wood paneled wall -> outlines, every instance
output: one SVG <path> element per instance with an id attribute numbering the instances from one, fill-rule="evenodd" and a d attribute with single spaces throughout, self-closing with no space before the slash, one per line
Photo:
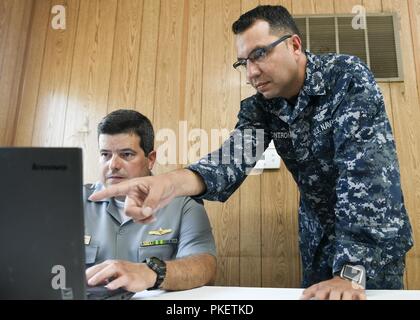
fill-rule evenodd
<path id="1" fill-rule="evenodd" d="M 16 123 L 15 125 L 20 96 L 21 77 L 25 58 L 25 51 L 28 31 L 31 19 L 32 1 L 22 0 L 0 0 L 0 145 L 12 145 L 15 133 Z"/>
<path id="2" fill-rule="evenodd" d="M 231 66 L 236 56 L 230 25 L 242 13 L 259 4 L 283 4 L 294 14 L 350 13 L 353 5 L 362 4 L 371 12 L 397 12 L 400 23 L 400 33 L 405 82 L 381 84 L 397 144 L 406 203 L 414 230 L 416 245 L 408 254 L 406 280 L 408 289 L 420 289 L 420 179 L 420 55 L 420 0 L 216 0 L 0 0 L 0 145 L 29 146 L 81 146 L 84 150 L 85 182 L 91 182 L 97 179 L 97 147 L 96 126 L 99 120 L 110 111 L 120 108 L 133 108 L 143 113 L 153 121 L 155 129 L 170 128 L 178 132 L 179 121 L 186 121 L 186 129 L 203 128 L 210 134 L 211 129 L 225 128 L 231 130 L 235 124 L 240 100 L 252 94 L 252 90 Z M 279 170 L 267 171 L 260 175 L 250 176 L 239 190 L 225 203 L 206 203 L 216 238 L 218 250 L 218 285 L 227 285 L 281 287 L 298 287 L 300 283 L 300 262 L 297 232 L 298 191 L 288 171 L 282 166 Z M 51 26 L 51 7 L 57 4 L 66 5 L 66 30 L 54 30 Z M 155 172 L 160 173 L 181 166 L 186 160 L 179 151 L 177 164 L 156 167 Z M 181 151 L 197 142 L 179 133 L 177 143 Z"/>

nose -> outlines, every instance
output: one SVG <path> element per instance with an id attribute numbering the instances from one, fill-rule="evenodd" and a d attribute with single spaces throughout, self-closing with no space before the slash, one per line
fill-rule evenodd
<path id="1" fill-rule="evenodd" d="M 248 59 L 247 64 L 246 77 L 248 82 L 252 84 L 252 80 L 260 75 L 261 71 L 256 63 L 254 63 L 249 60 Z"/>
<path id="2" fill-rule="evenodd" d="M 121 164 L 120 157 L 117 155 L 115 153 L 109 161 L 109 169 L 112 171 L 119 171 L 117 170 L 121 169 Z"/>

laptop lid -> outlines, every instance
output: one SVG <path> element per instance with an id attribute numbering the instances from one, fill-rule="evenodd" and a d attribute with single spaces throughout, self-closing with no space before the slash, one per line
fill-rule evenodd
<path id="1" fill-rule="evenodd" d="M 2 177 L 0 185 L 0 299 L 85 299 L 85 254 L 83 240 L 84 230 L 82 194 L 82 150 L 77 148 L 0 148 L 0 168 L 2 168 Z"/>

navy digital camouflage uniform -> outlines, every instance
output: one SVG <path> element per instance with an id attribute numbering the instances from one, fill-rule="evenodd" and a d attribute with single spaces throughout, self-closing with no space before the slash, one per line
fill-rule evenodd
<path id="1" fill-rule="evenodd" d="M 302 286 L 306 287 L 331 278 L 347 263 L 364 265 L 367 275 L 366 288 L 371 289 L 403 289 L 403 274 L 405 266 L 405 254 L 413 245 L 411 227 L 405 207 L 400 182 L 399 168 L 393 136 L 386 114 L 382 95 L 371 72 L 361 60 L 354 56 L 331 54 L 319 56 L 306 51 L 307 60 L 306 78 L 294 106 L 282 98 L 266 99 L 259 93 L 242 101 L 237 124 L 230 137 L 221 148 L 187 167 L 202 176 L 207 188 L 206 192 L 198 197 L 210 200 L 226 201 L 245 179 L 250 168 L 254 166 L 256 158 L 243 151 L 250 145 L 255 153 L 260 143 L 264 143 L 264 150 L 272 138 L 278 152 L 297 184 L 300 192 L 299 223 L 299 239 L 303 270 Z M 264 129 L 263 139 L 257 139 L 257 129 Z M 228 156 L 231 161 L 224 161 Z"/>

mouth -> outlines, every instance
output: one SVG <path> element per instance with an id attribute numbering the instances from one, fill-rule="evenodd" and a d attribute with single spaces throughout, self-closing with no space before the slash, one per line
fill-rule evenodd
<path id="1" fill-rule="evenodd" d="M 114 183 L 115 183 L 119 182 L 125 179 L 124 177 L 120 176 L 107 176 L 106 178 L 107 182 Z"/>
<path id="2" fill-rule="evenodd" d="M 261 92 L 261 91 L 265 91 L 264 90 L 267 86 L 270 83 L 268 82 L 259 82 L 261 83 L 257 83 L 255 86 L 255 89 Z"/>

